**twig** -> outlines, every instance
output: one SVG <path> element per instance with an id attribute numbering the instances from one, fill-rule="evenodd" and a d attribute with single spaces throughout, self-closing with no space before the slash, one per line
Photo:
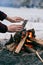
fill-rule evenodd
<path id="1" fill-rule="evenodd" d="M 39 54 L 37 50 L 36 53 L 36 54 L 41 61 L 42 63 L 43 61 L 43 60 Z"/>

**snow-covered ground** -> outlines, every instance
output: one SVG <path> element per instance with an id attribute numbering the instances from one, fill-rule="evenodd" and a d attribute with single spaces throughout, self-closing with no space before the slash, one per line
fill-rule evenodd
<path id="1" fill-rule="evenodd" d="M 26 29 L 30 29 L 34 28 L 35 30 L 36 37 L 43 39 L 43 9 L 39 9 L 35 8 L 31 9 L 33 8 L 28 9 L 30 8 L 12 8 L 0 7 L 0 10 L 4 12 L 9 16 L 13 16 L 11 17 L 15 16 L 19 16 L 25 19 L 28 19 L 28 22 L 26 26 Z M 0 37 L 1 39 L 5 39 L 6 37 L 6 39 L 10 38 L 10 34 L 14 34 L 13 35 L 16 33 L 7 33 L 9 32 L 5 33 L 4 34 L 0 33 Z M 9 22 L 5 20 L 4 21 L 0 21 L 3 23 L 7 25 L 14 24 Z M 22 24 L 22 22 L 20 23 L 15 23 L 18 24 Z"/>

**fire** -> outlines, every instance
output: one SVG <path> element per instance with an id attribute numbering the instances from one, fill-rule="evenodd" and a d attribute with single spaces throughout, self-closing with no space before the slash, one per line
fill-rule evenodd
<path id="1" fill-rule="evenodd" d="M 33 48 L 32 41 L 33 38 L 35 37 L 34 32 L 33 30 L 31 30 L 29 31 L 24 32 L 23 30 L 21 38 L 22 40 L 27 34 L 27 37 L 24 43 L 25 46 L 29 48 Z M 22 46 L 22 51 L 24 49 Z M 16 45 L 16 47 L 17 47 L 17 46 Z"/>
<path id="2" fill-rule="evenodd" d="M 30 44 L 26 45 L 28 44 L 25 44 L 26 47 L 32 48 L 34 47 Z"/>
<path id="3" fill-rule="evenodd" d="M 32 40 L 31 42 L 27 37 L 26 42 L 27 43 L 29 44 L 27 44 L 24 45 L 31 48 L 33 48 L 33 45 L 32 45 L 28 43 L 30 42 L 31 44 Z M 33 37 L 32 32 L 28 32 L 27 35 L 28 33 L 28 37 L 32 39 Z"/>
<path id="4" fill-rule="evenodd" d="M 30 32 L 29 35 L 30 38 L 32 38 L 32 32 Z"/>

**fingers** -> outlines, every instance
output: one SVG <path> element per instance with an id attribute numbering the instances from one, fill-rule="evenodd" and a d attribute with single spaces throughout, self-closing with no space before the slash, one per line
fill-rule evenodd
<path id="1" fill-rule="evenodd" d="M 20 17 L 13 17 L 13 21 L 17 22 L 24 21 L 24 19 Z"/>
<path id="2" fill-rule="evenodd" d="M 8 31 L 11 32 L 15 32 L 20 31 L 24 28 L 23 27 L 22 25 L 11 25 L 9 26 L 8 27 Z"/>
<path id="3" fill-rule="evenodd" d="M 15 28 L 16 33 L 17 31 L 21 31 L 23 28 L 23 26 L 21 25 L 17 25 Z"/>
<path id="4" fill-rule="evenodd" d="M 18 18 L 15 20 L 19 20 L 24 21 L 24 19 L 20 17 L 16 17 Z"/>

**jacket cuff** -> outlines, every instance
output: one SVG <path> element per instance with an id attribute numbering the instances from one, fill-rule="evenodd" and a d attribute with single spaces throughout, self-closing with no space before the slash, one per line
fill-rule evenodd
<path id="1" fill-rule="evenodd" d="M 7 26 L 3 24 L 0 22 L 0 32 L 3 33 L 7 32 L 8 30 Z"/>
<path id="2" fill-rule="evenodd" d="M 5 18 L 6 19 L 7 16 L 4 12 L 0 11 L 0 19 L 2 22 Z"/>

